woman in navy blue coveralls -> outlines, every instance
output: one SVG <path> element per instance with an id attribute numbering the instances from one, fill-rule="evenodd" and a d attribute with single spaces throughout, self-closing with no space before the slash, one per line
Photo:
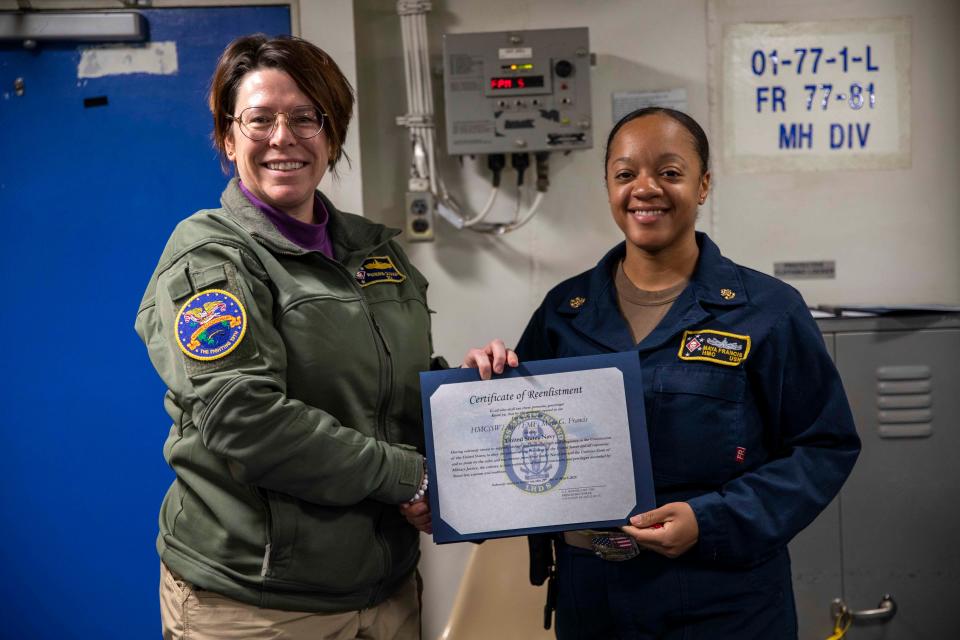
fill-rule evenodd
<path id="1" fill-rule="evenodd" d="M 555 574 L 557 638 L 564 639 L 789 639 L 798 636 L 787 543 L 826 507 L 853 468 L 860 445 L 840 379 L 801 295 L 783 282 L 729 261 L 706 235 L 695 231 L 697 208 L 707 198 L 710 182 L 708 142 L 700 126 L 686 114 L 652 107 L 628 114 L 612 129 L 606 145 L 605 174 L 611 213 L 626 238 L 591 269 L 552 288 L 530 321 L 513 354 L 499 340 L 469 352 L 463 364 L 480 368 L 483 377 L 521 361 L 636 350 L 642 365 L 645 406 L 658 508 L 635 517 L 622 529 L 639 545 L 640 553 L 627 561 L 610 561 L 551 536 L 531 537 L 531 578 L 536 584 Z M 614 281 L 619 265 L 637 289 L 654 292 L 682 285 L 682 291 L 659 323 L 637 344 L 619 307 Z"/>

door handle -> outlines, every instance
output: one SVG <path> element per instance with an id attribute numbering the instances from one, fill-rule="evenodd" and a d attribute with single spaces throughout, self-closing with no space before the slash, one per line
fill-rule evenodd
<path id="1" fill-rule="evenodd" d="M 877 607 L 873 609 L 855 610 L 851 610 L 848 606 L 842 599 L 838 598 L 833 601 L 831 605 L 831 612 L 834 619 L 848 616 L 853 621 L 868 621 L 885 622 L 893 618 L 897 611 L 897 605 L 891 594 L 884 594 Z"/>

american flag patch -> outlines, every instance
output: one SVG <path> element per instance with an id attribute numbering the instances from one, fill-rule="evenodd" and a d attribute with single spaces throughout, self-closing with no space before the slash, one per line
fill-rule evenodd
<path id="1" fill-rule="evenodd" d="M 593 537 L 593 543 L 595 547 L 600 547 L 614 549 L 633 549 L 633 543 L 630 537 L 614 535 L 615 536 L 602 535 Z"/>
<path id="2" fill-rule="evenodd" d="M 745 460 L 746 449 L 743 447 L 736 447 L 736 461 L 739 463 L 743 463 Z"/>

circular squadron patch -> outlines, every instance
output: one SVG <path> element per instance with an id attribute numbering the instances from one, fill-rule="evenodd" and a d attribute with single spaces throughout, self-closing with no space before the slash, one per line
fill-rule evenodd
<path id="1" fill-rule="evenodd" d="M 245 335 L 246 327 L 246 316 L 244 308 L 236 296 L 226 291 L 219 289 L 209 289 L 196 294 L 189 298 L 181 308 L 176 318 L 176 335 L 179 347 L 190 358 L 203 361 L 219 359 L 227 355 L 237 347 Z"/>
<path id="2" fill-rule="evenodd" d="M 565 434 L 558 420 L 546 413 L 539 411 L 530 411 L 516 415 L 503 430 L 502 441 L 502 451 L 505 470 L 510 481 L 521 490 L 531 493 L 543 493 L 555 487 L 563 479 L 567 465 L 567 452 Z"/>

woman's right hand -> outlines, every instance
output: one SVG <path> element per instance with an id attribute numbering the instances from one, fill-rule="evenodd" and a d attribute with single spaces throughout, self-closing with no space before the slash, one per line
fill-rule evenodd
<path id="1" fill-rule="evenodd" d="M 514 351 L 506 347 L 502 340 L 494 339 L 484 347 L 470 349 L 465 356 L 462 365 L 464 367 L 477 368 L 482 380 L 489 380 L 493 373 L 502 374 L 505 364 L 514 367 L 519 366 L 519 359 Z"/>

